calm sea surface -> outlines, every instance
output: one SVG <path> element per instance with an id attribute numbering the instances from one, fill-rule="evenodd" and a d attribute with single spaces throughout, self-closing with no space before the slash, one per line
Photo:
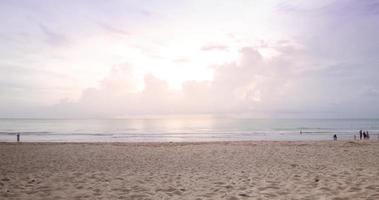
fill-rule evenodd
<path id="1" fill-rule="evenodd" d="M 357 135 L 359 130 L 368 130 L 372 138 L 378 138 L 379 130 L 379 119 L 245 119 L 223 118 L 200 117 L 198 118 L 170 118 L 148 119 L 82 119 L 78 120 L 60 119 L 0 119 L 0 141 L 15 141 L 17 132 L 21 134 L 21 141 L 28 142 L 34 142 L 38 141 L 45 142 L 160 142 L 171 141 L 178 142 L 213 141 L 267 140 L 331 140 L 333 134 L 337 134 L 339 139 L 353 139 L 354 135 Z"/>

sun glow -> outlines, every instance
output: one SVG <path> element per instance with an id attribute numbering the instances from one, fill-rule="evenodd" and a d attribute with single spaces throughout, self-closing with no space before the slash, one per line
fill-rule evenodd
<path id="1" fill-rule="evenodd" d="M 180 89 L 184 81 L 192 80 L 212 80 L 213 73 L 212 66 L 230 62 L 236 59 L 239 55 L 239 48 L 231 46 L 225 47 L 225 49 L 217 48 L 209 50 L 204 50 L 204 44 L 210 39 L 204 38 L 198 40 L 183 36 L 171 40 L 166 44 L 157 45 L 149 41 L 137 43 L 129 38 L 117 37 L 108 34 L 104 35 L 97 35 L 79 43 L 81 45 L 72 47 L 70 58 L 74 63 L 82 63 L 87 66 L 85 72 L 90 72 L 91 76 L 82 75 L 90 79 L 82 78 L 80 80 L 87 80 L 86 83 L 91 83 L 94 77 L 103 77 L 107 70 L 116 61 L 120 64 L 125 64 L 132 68 L 137 81 L 137 87 L 143 90 L 143 77 L 149 74 L 153 75 L 159 79 L 166 81 L 171 89 Z M 90 57 L 97 57 L 96 62 L 92 62 Z M 224 42 L 219 42 L 216 44 L 228 44 L 227 40 Z M 85 52 L 78 54 L 74 52 Z M 92 82 L 99 82 L 97 80 Z"/>

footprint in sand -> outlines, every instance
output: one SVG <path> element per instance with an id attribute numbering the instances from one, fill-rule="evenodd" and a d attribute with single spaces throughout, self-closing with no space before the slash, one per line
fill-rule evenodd
<path id="1" fill-rule="evenodd" d="M 250 197 L 250 196 L 244 193 L 240 193 L 239 196 L 244 197 Z"/>
<path id="2" fill-rule="evenodd" d="M 1 181 L 6 182 L 10 181 L 10 179 L 5 177 L 6 178 L 1 179 Z"/>

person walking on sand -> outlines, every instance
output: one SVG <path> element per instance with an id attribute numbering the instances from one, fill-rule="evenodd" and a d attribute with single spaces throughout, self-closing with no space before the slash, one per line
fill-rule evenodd
<path id="1" fill-rule="evenodd" d="M 362 130 L 359 131 L 360 136 L 360 140 L 362 140 L 362 136 L 363 136 Z"/>
<path id="2" fill-rule="evenodd" d="M 336 142 L 337 138 L 337 136 L 338 135 L 334 134 L 333 138 Z"/>

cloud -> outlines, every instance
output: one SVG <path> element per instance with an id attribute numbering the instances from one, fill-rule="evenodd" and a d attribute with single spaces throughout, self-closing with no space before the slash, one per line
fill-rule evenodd
<path id="1" fill-rule="evenodd" d="M 120 117 L 134 115 L 198 114 L 210 114 L 221 115 L 230 114 L 251 117 L 342 117 L 347 116 L 360 117 L 373 116 L 379 112 L 378 100 L 372 97 L 376 95 L 378 90 L 378 80 L 372 72 L 379 71 L 374 63 L 369 65 L 348 61 L 336 60 L 332 63 L 317 59 L 318 52 L 312 52 L 309 47 L 299 45 L 299 41 L 279 41 L 270 43 L 270 47 L 279 53 L 277 57 L 265 58 L 259 53 L 259 47 L 246 46 L 239 50 L 240 58 L 232 62 L 213 66 L 213 79 L 209 81 L 184 81 L 181 90 L 173 90 L 168 87 L 168 83 L 150 74 L 145 75 L 143 80 L 144 86 L 143 90 L 138 89 L 132 65 L 118 65 L 113 67 L 109 74 L 100 83 L 99 87 L 84 90 L 80 99 L 73 102 L 63 102 L 57 105 L 52 109 L 56 115 L 80 117 Z M 351 109 L 352 105 L 361 109 Z"/>
<path id="2" fill-rule="evenodd" d="M 228 49 L 228 47 L 224 45 L 216 44 L 209 44 L 204 46 L 200 49 L 203 51 L 209 51 L 216 50 L 223 51 Z"/>
<path id="3" fill-rule="evenodd" d="M 122 28 L 113 26 L 107 23 L 98 22 L 97 24 L 105 30 L 112 33 L 126 36 L 130 35 L 130 33 Z"/>
<path id="4" fill-rule="evenodd" d="M 283 43 L 279 42 L 273 48 L 280 52 L 280 56 L 268 59 L 263 58 L 255 47 L 245 47 L 240 49 L 240 57 L 237 61 L 214 66 L 213 80 L 207 81 L 184 81 L 181 90 L 173 90 L 168 87 L 168 83 L 150 74 L 146 74 L 143 80 L 143 87 L 142 91 L 138 86 L 133 67 L 127 64 L 115 65 L 106 77 L 99 84 L 97 88 L 88 88 L 83 91 L 80 99 L 75 101 L 63 100 L 58 104 L 44 111 L 45 115 L 49 117 L 118 117 L 162 115 L 173 114 L 198 114 L 235 115 L 249 117 L 344 117 L 348 116 L 361 117 L 374 116 L 379 110 L 377 97 L 378 85 L 375 75 L 369 75 L 374 69 L 364 65 L 358 66 L 352 63 L 341 63 L 333 65 L 320 67 L 303 67 L 306 66 L 317 65 L 317 61 L 313 60 L 306 54 L 307 50 L 300 48 L 294 43 L 289 42 Z"/>
<path id="5" fill-rule="evenodd" d="M 349 0 L 345 1 L 336 1 L 331 3 L 327 6 L 323 8 L 323 11 L 328 14 L 344 16 L 366 17 L 372 15 L 378 15 L 379 13 L 379 2 L 376 0 L 364 0 L 358 1 Z"/>
<path id="6" fill-rule="evenodd" d="M 178 63 L 186 63 L 190 62 L 190 60 L 185 58 L 181 58 L 177 59 L 174 59 L 173 62 Z"/>
<path id="7" fill-rule="evenodd" d="M 263 110 L 267 109 L 275 103 L 279 103 L 285 95 L 286 84 L 292 77 L 292 73 L 290 69 L 280 65 L 289 65 L 288 61 L 278 60 L 265 61 L 256 49 L 250 47 L 242 48 L 240 52 L 241 56 L 239 60 L 235 62 L 219 65 L 214 67 L 214 79 L 211 81 L 187 81 L 183 83 L 182 90 L 173 90 L 169 88 L 167 82 L 159 79 L 150 74 L 145 75 L 143 82 L 144 86 L 143 90 L 136 90 L 137 86 L 133 80 L 133 67 L 126 65 L 120 65 L 113 67 L 109 75 L 102 80 L 99 88 L 92 88 L 84 90 L 82 96 L 78 102 L 63 102 L 55 107 L 54 110 L 68 111 L 70 107 L 80 115 L 85 115 L 120 116 L 134 114 L 154 115 L 169 114 L 205 114 L 236 113 L 248 113 L 258 108 Z M 288 69 L 283 71 L 283 68 Z"/>
<path id="8" fill-rule="evenodd" d="M 362 93 L 362 96 L 366 97 L 370 97 L 375 98 L 379 97 L 379 90 L 378 88 L 374 88 L 370 87 L 365 89 L 364 89 Z"/>
<path id="9" fill-rule="evenodd" d="M 41 24 L 39 26 L 42 31 L 45 35 L 46 42 L 51 45 L 63 45 L 67 43 L 68 42 L 68 38 L 63 34 L 58 33 L 54 31 L 49 27 L 47 25 Z"/>

